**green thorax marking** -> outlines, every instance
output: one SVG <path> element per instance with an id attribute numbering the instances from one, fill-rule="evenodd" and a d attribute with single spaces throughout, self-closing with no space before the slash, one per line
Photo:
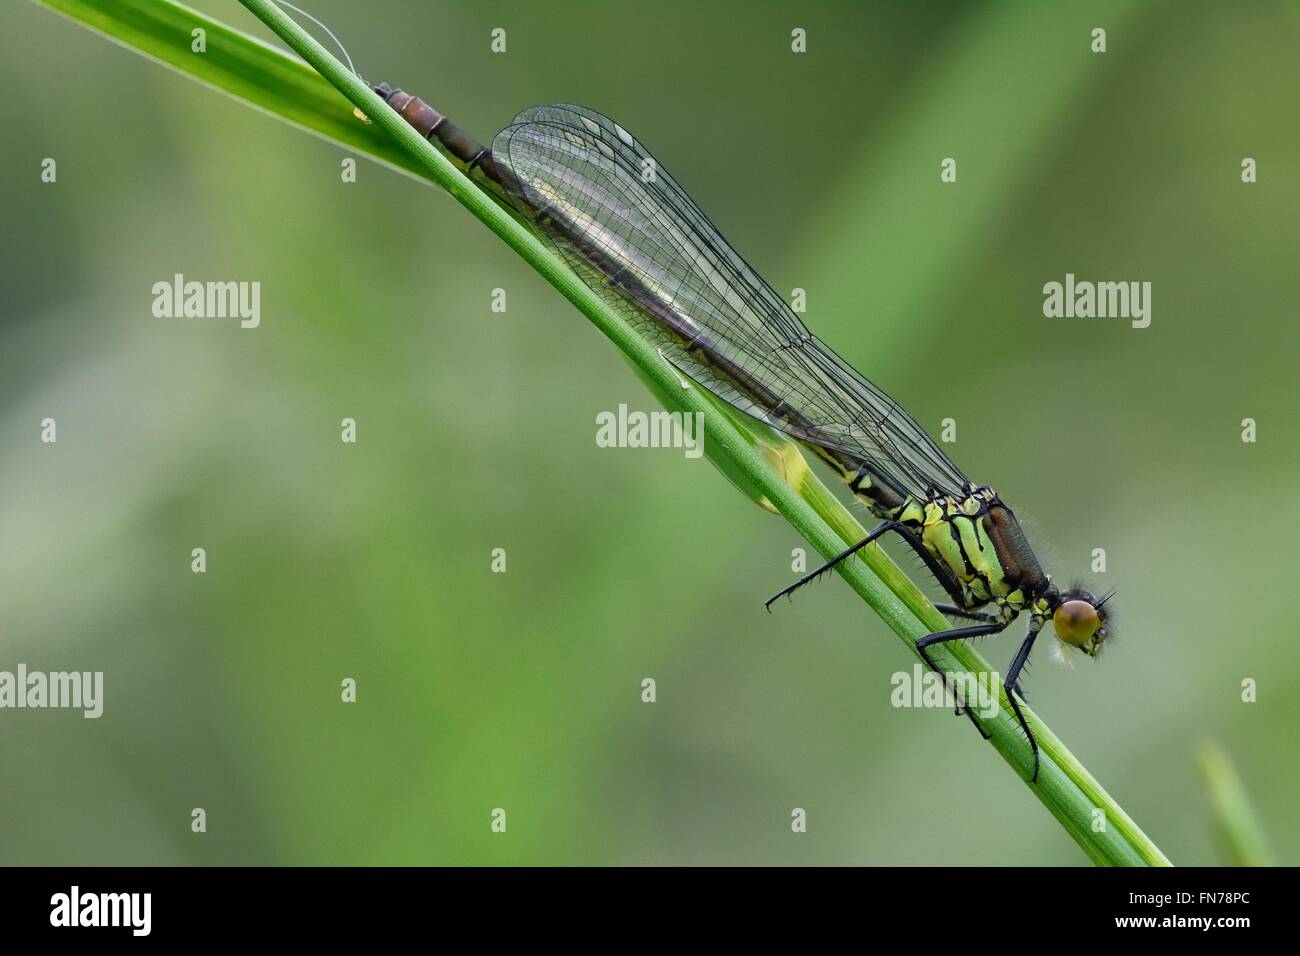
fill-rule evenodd
<path id="1" fill-rule="evenodd" d="M 957 602 L 967 608 L 978 608 L 993 601 L 1005 619 L 1010 620 L 1022 610 L 1043 576 L 1013 516 L 990 488 L 980 488 L 962 499 L 944 496 L 922 502 L 910 496 L 893 517 L 915 531 L 926 549 L 951 575 L 961 592 Z"/>

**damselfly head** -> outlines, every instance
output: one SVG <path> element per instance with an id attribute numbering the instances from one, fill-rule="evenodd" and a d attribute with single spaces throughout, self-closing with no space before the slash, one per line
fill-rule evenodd
<path id="1" fill-rule="evenodd" d="M 1053 614 L 1053 624 L 1058 639 L 1092 657 L 1098 656 L 1113 627 L 1113 616 L 1106 605 L 1113 593 L 1099 600 L 1093 593 L 1082 588 L 1072 588 L 1061 593 Z"/>

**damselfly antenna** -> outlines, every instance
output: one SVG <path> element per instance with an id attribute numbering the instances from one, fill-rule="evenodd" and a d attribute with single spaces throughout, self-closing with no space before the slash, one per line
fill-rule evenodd
<path id="1" fill-rule="evenodd" d="M 348 52 L 343 44 L 328 26 L 308 12 L 284 0 L 273 0 L 280 6 L 300 15 L 318 26 L 333 42 L 338 48 L 342 54 L 350 71 L 361 81 L 365 82 L 363 77 L 356 69 Z"/>

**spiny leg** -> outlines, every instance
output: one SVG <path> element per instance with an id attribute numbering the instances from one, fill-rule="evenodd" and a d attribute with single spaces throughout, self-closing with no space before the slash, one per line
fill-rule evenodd
<path id="1" fill-rule="evenodd" d="M 937 664 L 927 651 L 929 646 L 971 637 L 983 636 L 998 633 L 1006 627 L 1006 623 L 1000 621 L 995 623 L 989 623 L 964 627 L 933 633 L 917 641 L 916 646 L 922 658 L 932 670 L 943 678 L 946 686 L 948 676 Z M 983 738 L 987 740 L 989 736 L 975 718 L 967 702 L 960 705 Z"/>
<path id="2" fill-rule="evenodd" d="M 818 568 L 806 574 L 793 584 L 774 595 L 765 601 L 765 607 L 770 611 L 771 604 L 782 597 L 787 597 L 800 588 L 830 570 L 836 565 L 884 534 L 889 531 L 898 531 L 904 527 L 895 521 L 885 521 L 870 532 L 860 541 L 851 546 Z"/>
<path id="3" fill-rule="evenodd" d="M 887 519 L 870 532 L 863 540 L 856 543 L 816 570 L 803 576 L 799 581 L 765 601 L 765 606 L 770 612 L 770 607 L 778 598 L 789 595 L 799 588 L 813 580 L 888 531 L 894 531 L 923 562 L 947 594 L 956 602 L 960 602 L 966 593 L 963 584 L 949 568 L 927 549 L 919 535 L 905 524 Z"/>
<path id="4" fill-rule="evenodd" d="M 1000 620 L 999 616 L 989 612 L 964 609 L 954 604 L 939 603 L 934 606 L 942 613 L 948 616 L 954 616 L 976 621 L 991 622 Z"/>
<path id="5" fill-rule="evenodd" d="M 1017 719 L 1021 727 L 1025 732 L 1032 751 L 1034 764 L 1031 782 L 1036 782 L 1040 762 L 1037 741 L 1026 721 L 1016 698 L 1017 693 L 1024 694 L 1018 690 L 1017 684 L 1020 673 L 1026 662 L 1039 631 L 1038 627 L 1031 628 L 1012 661 L 1004 681 L 1004 690 Z"/>

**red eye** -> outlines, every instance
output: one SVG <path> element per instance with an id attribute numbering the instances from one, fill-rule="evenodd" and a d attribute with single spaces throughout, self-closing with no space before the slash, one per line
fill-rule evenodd
<path id="1" fill-rule="evenodd" d="M 1058 637 L 1063 641 L 1075 646 L 1082 646 L 1092 638 L 1100 625 L 1100 618 L 1095 607 L 1086 600 L 1071 600 L 1063 603 L 1056 609 L 1053 618 L 1054 627 Z"/>

